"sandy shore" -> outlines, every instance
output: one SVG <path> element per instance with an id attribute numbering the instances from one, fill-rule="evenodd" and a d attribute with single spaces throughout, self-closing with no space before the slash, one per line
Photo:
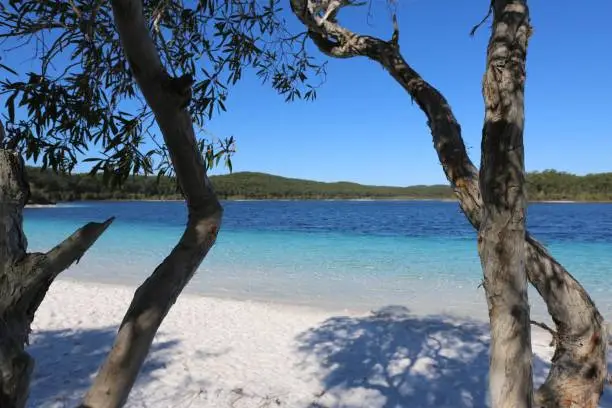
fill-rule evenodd
<path id="1" fill-rule="evenodd" d="M 25 205 L 25 208 L 53 208 L 58 207 L 54 204 L 29 204 Z"/>
<path id="2" fill-rule="evenodd" d="M 343 407 L 385 408 L 390 407 L 485 407 L 486 403 L 488 332 L 483 322 L 431 316 L 413 316 L 403 307 L 390 307 L 368 315 L 343 315 L 321 310 L 273 304 L 215 299 L 186 295 L 179 300 L 162 325 L 147 362 L 128 403 L 128 407 L 219 408 L 298 407 L 302 408 Z M 29 407 L 73 407 L 83 394 L 113 340 L 116 329 L 131 298 L 133 289 L 107 285 L 59 281 L 53 285 L 35 318 L 30 351 L 37 360 Z M 535 376 L 538 382 L 542 381 L 552 351 L 547 333 L 534 327 Z"/>

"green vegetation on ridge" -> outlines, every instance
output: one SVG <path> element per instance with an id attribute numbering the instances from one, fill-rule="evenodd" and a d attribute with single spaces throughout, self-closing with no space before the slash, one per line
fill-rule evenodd
<path id="1" fill-rule="evenodd" d="M 369 186 L 346 182 L 329 183 L 289 178 L 262 173 L 240 172 L 228 175 L 212 176 L 211 179 L 220 198 L 227 199 L 400 199 L 453 199 L 452 189 L 445 185 L 399 187 Z M 140 176 L 130 177 L 121 188 L 112 189 L 104 184 L 101 176 L 90 176 L 86 174 L 65 175 L 29 167 L 28 172 L 32 194 L 31 203 L 83 200 L 126 200 L 149 199 L 180 199 L 174 180 L 166 177 L 161 178 Z M 533 201 L 554 200 L 596 201 L 612 201 L 612 173 L 605 173 L 580 176 L 550 170 L 552 171 L 528 173 L 527 177 L 529 198 Z"/>

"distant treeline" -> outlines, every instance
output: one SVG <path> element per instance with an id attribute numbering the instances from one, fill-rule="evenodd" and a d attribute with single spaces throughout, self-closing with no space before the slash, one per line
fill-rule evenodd
<path id="1" fill-rule="evenodd" d="M 400 187 L 368 186 L 346 182 L 327 183 L 281 177 L 262 173 L 241 172 L 228 175 L 212 176 L 211 179 L 220 198 L 225 199 L 415 199 L 453 199 L 452 189 L 445 185 Z M 142 176 L 131 177 L 119 188 L 112 188 L 104 184 L 101 176 L 91 176 L 84 174 L 65 175 L 35 168 L 27 168 L 32 192 L 31 203 L 51 203 L 61 201 L 94 200 L 181 199 L 174 180 L 168 177 Z M 592 201 L 612 201 L 612 173 L 605 173 L 580 176 L 554 171 L 528 173 L 528 196 L 531 201 L 556 200 Z"/>

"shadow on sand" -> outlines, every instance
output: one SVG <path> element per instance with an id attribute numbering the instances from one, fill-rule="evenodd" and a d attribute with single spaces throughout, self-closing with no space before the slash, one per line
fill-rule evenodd
<path id="1" fill-rule="evenodd" d="M 488 327 L 481 322 L 441 316 L 414 317 L 404 306 L 390 306 L 365 317 L 334 317 L 300 335 L 297 339 L 305 368 L 315 368 L 313 373 L 322 384 L 321 395 L 308 407 L 313 408 L 478 408 L 487 406 L 488 342 Z M 74 407 L 90 385 L 92 375 L 96 372 L 111 346 L 116 333 L 116 326 L 82 331 L 58 330 L 34 332 L 29 350 L 36 360 L 28 407 Z M 165 366 L 173 357 L 178 340 L 154 343 L 137 383 L 145 383 L 156 379 L 155 371 Z M 544 380 L 548 367 L 547 362 L 534 357 L 534 375 L 538 384 Z M 600 408 L 612 408 L 612 398 L 607 390 L 601 401 Z"/>
<path id="2" fill-rule="evenodd" d="M 37 360 L 30 389 L 30 396 L 28 400 L 28 407 L 59 406 L 71 407 L 76 405 L 84 395 L 92 379 L 113 343 L 118 327 L 103 328 L 79 331 L 65 330 L 38 331 L 33 333 L 31 344 L 27 351 Z M 144 365 L 138 378 L 137 383 L 147 382 L 154 378 L 153 374 L 156 370 L 165 366 L 172 356 L 172 350 L 179 342 L 172 340 L 153 344 L 148 358 Z"/>
<path id="3" fill-rule="evenodd" d="M 304 365 L 318 365 L 319 369 L 314 371 L 324 387 L 320 395 L 309 408 L 335 407 L 352 408 L 362 407 L 373 408 L 463 408 L 488 407 L 487 385 L 489 336 L 488 326 L 480 322 L 441 316 L 418 317 L 410 314 L 407 308 L 399 306 L 389 306 L 365 317 L 332 317 L 319 326 L 301 334 L 297 339 Z M 547 375 L 548 363 L 534 355 L 534 376 L 536 384 L 541 384 Z M 601 407 L 611 407 L 608 395 L 604 395 Z"/>

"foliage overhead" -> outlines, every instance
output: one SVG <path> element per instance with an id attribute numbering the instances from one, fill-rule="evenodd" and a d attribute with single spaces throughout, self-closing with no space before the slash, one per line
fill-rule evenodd
<path id="1" fill-rule="evenodd" d="M 219 196 L 226 199 L 345 199 L 368 198 L 379 199 L 402 198 L 425 199 L 451 199 L 455 197 L 450 187 L 444 185 L 399 187 L 369 186 L 345 182 L 328 183 L 288 178 L 261 173 L 241 172 L 228 175 L 212 176 L 211 179 Z M 34 203 L 81 200 L 136 199 L 180 199 L 174 180 L 167 177 L 161 177 L 158 182 L 155 177 L 136 176 L 128 178 L 120 188 L 112 189 L 102 183 L 101 175 L 93 177 L 85 174 L 61 175 L 48 170 L 43 171 L 29 167 L 28 172 L 32 193 L 31 198 Z M 580 176 L 553 171 L 528 173 L 527 180 L 529 197 L 532 201 L 551 200 L 612 201 L 612 173 L 593 174 L 585 176 Z"/>
<path id="2" fill-rule="evenodd" d="M 7 138 L 0 144 L 17 149 L 30 159 L 56 171 L 70 172 L 81 157 L 92 150 L 102 152 L 101 157 L 87 157 L 93 164 L 92 172 L 102 171 L 106 180 L 114 185 L 123 183 L 129 175 L 141 172 L 167 174 L 171 171 L 164 144 L 156 140 L 154 119 L 131 75 L 114 25 L 110 2 L 102 0 L 12 0 L 0 3 L 0 33 L 5 55 L 12 57 L 11 62 L 0 61 L 0 93 L 6 104 Z M 252 69 L 261 80 L 268 83 L 289 101 L 301 98 L 308 100 L 316 98 L 316 86 L 325 76 L 324 65 L 317 65 L 305 50 L 306 33 L 290 33 L 278 0 L 264 2 L 253 0 L 142 0 L 152 36 L 169 74 L 175 77 L 190 75 L 195 79 L 192 89 L 192 100 L 188 107 L 197 128 L 202 129 L 215 112 L 224 111 L 229 88 L 241 78 L 245 69 Z M 225 157 L 230 168 L 234 139 L 217 140 L 201 138 L 199 146 L 210 168 Z M 21 73 L 14 61 L 25 52 L 32 52 L 36 70 Z M 149 137 L 158 146 L 147 151 L 144 144 Z"/>

